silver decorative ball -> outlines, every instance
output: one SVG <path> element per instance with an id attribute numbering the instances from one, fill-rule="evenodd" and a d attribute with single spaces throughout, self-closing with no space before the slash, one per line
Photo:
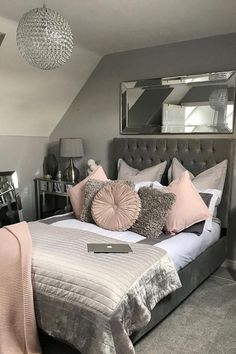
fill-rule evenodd
<path id="1" fill-rule="evenodd" d="M 17 45 L 20 52 L 27 62 L 36 67 L 45 70 L 51 70 L 57 68 L 65 63 L 70 58 L 73 47 L 73 37 L 71 29 L 68 23 L 62 15 L 51 9 L 45 7 L 41 8 L 35 8 L 23 15 L 18 24 L 16 38 Z"/>
<path id="2" fill-rule="evenodd" d="M 218 110 L 225 109 L 227 105 L 228 99 L 228 93 L 227 88 L 218 88 L 220 89 L 216 89 L 210 94 L 209 101 L 210 107 L 215 110 Z"/>

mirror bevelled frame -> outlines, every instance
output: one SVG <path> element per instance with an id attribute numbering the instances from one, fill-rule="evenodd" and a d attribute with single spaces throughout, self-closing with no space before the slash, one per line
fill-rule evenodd
<path id="1" fill-rule="evenodd" d="M 234 127 L 235 105 L 235 93 L 236 71 L 225 71 L 223 72 L 216 72 L 193 75 L 189 75 L 123 82 L 121 84 L 121 97 L 120 124 L 121 134 L 203 134 L 229 134 L 233 133 Z"/>

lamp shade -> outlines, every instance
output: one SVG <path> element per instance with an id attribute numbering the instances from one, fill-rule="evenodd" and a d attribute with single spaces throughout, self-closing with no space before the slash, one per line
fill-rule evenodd
<path id="1" fill-rule="evenodd" d="M 68 158 L 76 157 L 80 157 L 84 156 L 83 142 L 81 138 L 61 138 L 60 141 L 60 156 L 63 157 L 70 157 Z"/>

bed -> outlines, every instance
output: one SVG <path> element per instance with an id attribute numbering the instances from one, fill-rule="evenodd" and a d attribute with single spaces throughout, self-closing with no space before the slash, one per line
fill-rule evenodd
<path id="1" fill-rule="evenodd" d="M 132 334 L 131 339 L 134 344 L 162 320 L 172 311 L 198 286 L 220 266 L 226 257 L 228 218 L 230 211 L 230 203 L 233 156 L 233 141 L 228 139 L 169 139 L 115 138 L 110 151 L 110 174 L 114 179 L 116 176 L 116 165 L 118 158 L 123 158 L 130 166 L 141 169 L 154 165 L 162 161 L 167 160 L 169 165 L 172 158 L 177 157 L 183 164 L 188 169 L 195 174 L 199 173 L 226 159 L 228 160 L 228 169 L 223 197 L 218 212 L 222 227 L 220 231 L 219 225 L 215 224 L 213 236 L 209 241 L 209 235 L 205 235 L 201 238 L 201 242 L 192 235 L 179 235 L 176 239 L 176 244 L 174 248 L 170 245 L 168 240 L 163 241 L 161 247 L 171 254 L 172 259 L 173 259 L 181 281 L 182 287 L 161 300 L 152 311 L 151 319 L 147 326 Z M 194 249 L 195 255 L 191 247 L 185 251 L 185 256 L 181 258 L 173 252 L 184 239 L 188 239 L 192 236 L 192 242 L 195 243 Z M 91 226 L 79 225 L 80 222 L 69 217 L 69 221 L 61 219 L 54 220 L 55 225 L 59 227 L 82 228 L 87 227 L 91 230 Z M 124 233 L 120 236 L 113 233 L 113 236 L 118 239 L 129 242 L 129 235 L 124 236 Z M 167 185 L 167 176 L 165 172 L 162 183 Z M 56 345 L 57 340 L 46 338 Z M 93 230 L 95 231 L 99 234 L 99 230 Z M 95 224 L 92 228 L 96 228 Z"/>

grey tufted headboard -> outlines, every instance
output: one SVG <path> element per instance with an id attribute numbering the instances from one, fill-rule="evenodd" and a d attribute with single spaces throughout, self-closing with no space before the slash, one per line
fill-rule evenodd
<path id="1" fill-rule="evenodd" d="M 218 215 L 222 222 L 222 227 L 227 227 L 231 196 L 231 184 L 233 171 L 234 141 L 230 139 L 175 139 L 170 138 L 166 139 L 142 138 L 114 138 L 110 157 L 112 177 L 116 179 L 117 173 L 116 167 L 118 158 L 122 158 L 131 166 L 141 170 L 166 160 L 168 161 L 167 168 L 163 177 L 162 184 L 167 184 L 167 171 L 173 157 L 177 157 L 185 167 L 195 175 L 209 168 L 226 159 L 228 160 L 228 168 L 224 191 L 222 201 L 219 207 Z"/>

